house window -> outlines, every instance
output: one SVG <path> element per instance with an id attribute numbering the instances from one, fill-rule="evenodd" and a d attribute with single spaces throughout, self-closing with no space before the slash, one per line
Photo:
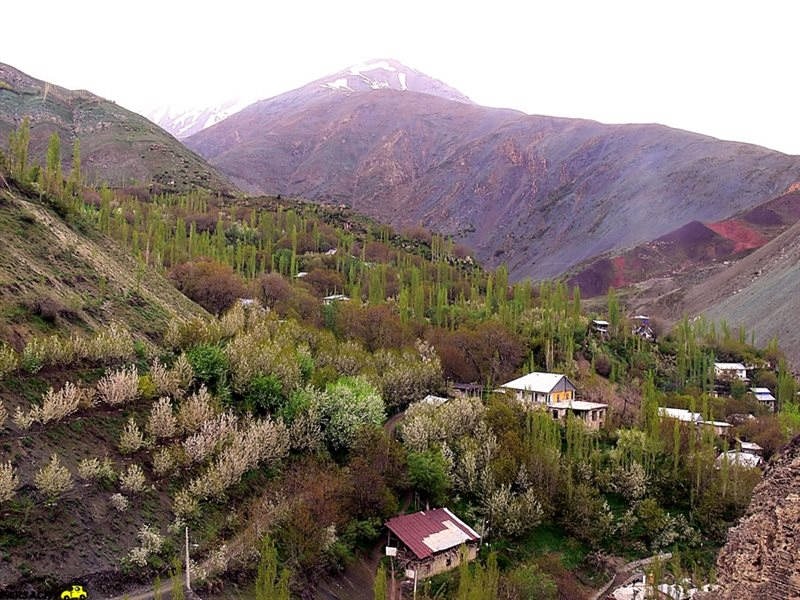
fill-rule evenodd
<path id="1" fill-rule="evenodd" d="M 558 420 L 559 418 L 558 410 L 557 409 L 553 409 L 552 411 L 552 415 L 553 419 Z"/>
<path id="2" fill-rule="evenodd" d="M 592 421 L 596 421 L 597 419 L 597 412 L 599 411 L 593 410 L 591 414 Z"/>

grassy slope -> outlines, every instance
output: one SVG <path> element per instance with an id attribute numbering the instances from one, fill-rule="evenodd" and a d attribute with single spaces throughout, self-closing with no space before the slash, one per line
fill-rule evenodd
<path id="1" fill-rule="evenodd" d="M 95 233 L 85 234 L 69 226 L 58 216 L 35 198 L 27 197 L 18 190 L 0 187 L 0 237 L 3 247 L 0 257 L 0 338 L 20 348 L 28 334 L 79 329 L 92 330 L 113 320 L 121 322 L 137 334 L 153 337 L 163 331 L 169 320 L 203 314 L 203 310 L 180 293 L 162 276 L 149 269 L 142 269 L 135 260 L 117 248 L 114 242 Z M 31 307 L 46 298 L 62 309 L 55 321 L 42 319 Z"/>

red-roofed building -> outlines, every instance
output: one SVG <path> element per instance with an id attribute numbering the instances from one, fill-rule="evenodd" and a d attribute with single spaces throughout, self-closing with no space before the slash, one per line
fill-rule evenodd
<path id="1" fill-rule="evenodd" d="M 459 550 L 462 545 L 466 545 L 469 560 L 476 558 L 480 535 L 446 508 L 439 508 L 390 518 L 385 525 L 389 530 L 388 547 L 397 546 L 397 558 L 403 568 L 416 572 L 417 578 L 422 579 L 457 567 L 460 562 Z"/>

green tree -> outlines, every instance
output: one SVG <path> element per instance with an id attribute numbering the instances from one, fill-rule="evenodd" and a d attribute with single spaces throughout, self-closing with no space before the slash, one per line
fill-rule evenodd
<path id="1" fill-rule="evenodd" d="M 61 160 L 60 137 L 56 131 L 50 137 L 46 154 L 46 159 L 44 177 L 45 189 L 51 195 L 59 199 L 63 198 L 63 184 Z"/>
<path id="2" fill-rule="evenodd" d="M 373 596 L 374 600 L 386 600 L 387 592 L 387 580 L 386 571 L 384 565 L 380 564 L 378 567 L 374 580 L 373 587 Z"/>
<path id="3" fill-rule="evenodd" d="M 173 569 L 171 577 L 171 585 L 170 600 L 185 600 L 184 577 L 180 558 L 176 558 L 173 563 Z"/>
<path id="4" fill-rule="evenodd" d="M 28 117 L 25 117 L 18 127 L 16 131 L 12 131 L 9 137 L 9 158 L 11 175 L 20 180 L 24 181 L 28 180 L 27 165 L 30 137 L 30 121 Z"/>
<path id="5" fill-rule="evenodd" d="M 290 600 L 289 586 L 290 572 L 285 568 L 279 568 L 277 551 L 274 544 L 269 537 L 265 537 L 262 543 L 261 556 L 256 579 L 255 596 L 256 600 Z"/>
<path id="6" fill-rule="evenodd" d="M 410 479 L 415 489 L 435 505 L 443 503 L 446 498 L 446 493 L 450 486 L 446 461 L 440 450 L 433 449 L 423 452 L 411 452 L 408 456 L 408 469 Z"/>
<path id="7" fill-rule="evenodd" d="M 76 197 L 79 196 L 82 184 L 80 145 L 80 140 L 76 138 L 73 144 L 72 161 L 70 173 L 67 184 L 68 195 Z"/>

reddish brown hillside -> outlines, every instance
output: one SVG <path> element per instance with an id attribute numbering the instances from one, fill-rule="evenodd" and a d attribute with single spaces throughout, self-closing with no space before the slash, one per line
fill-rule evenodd
<path id="1" fill-rule="evenodd" d="M 605 294 L 610 287 L 619 288 L 638 284 L 659 278 L 696 279 L 698 273 L 710 269 L 719 270 L 750 252 L 763 246 L 800 220 L 800 193 L 791 186 L 789 191 L 773 199 L 744 211 L 729 219 L 707 223 L 693 221 L 654 241 L 633 248 L 621 254 L 601 257 L 576 270 L 569 282 L 580 287 L 583 295 L 589 297 Z M 689 282 L 683 281 L 673 287 L 681 287 Z"/>

